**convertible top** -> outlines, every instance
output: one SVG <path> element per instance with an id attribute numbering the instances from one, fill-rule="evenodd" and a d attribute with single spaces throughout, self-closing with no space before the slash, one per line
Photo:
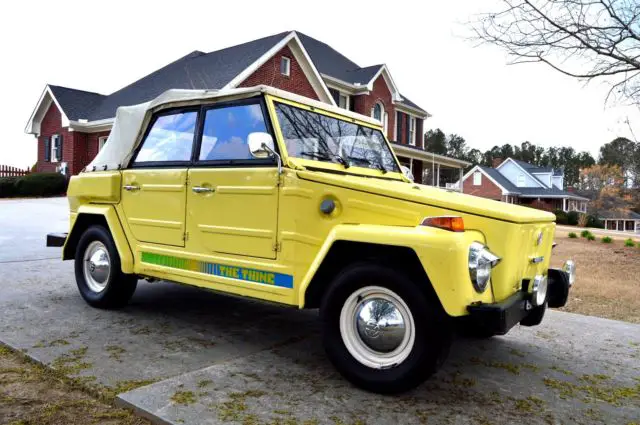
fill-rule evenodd
<path id="1" fill-rule="evenodd" d="M 106 143 L 103 148 L 83 172 L 90 172 L 122 169 L 127 167 L 137 146 L 141 141 L 142 133 L 155 111 L 172 107 L 192 105 L 219 98 L 243 98 L 266 94 L 312 106 L 316 108 L 379 126 L 380 122 L 372 118 L 346 110 L 330 104 L 325 103 L 268 86 L 261 85 L 256 87 L 216 90 L 193 90 L 175 89 L 167 90 L 151 101 L 131 106 L 122 106 L 117 109 L 115 122 Z"/>

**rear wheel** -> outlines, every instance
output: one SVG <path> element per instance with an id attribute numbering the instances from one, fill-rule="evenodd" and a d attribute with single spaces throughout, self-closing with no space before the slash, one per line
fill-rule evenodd
<path id="1" fill-rule="evenodd" d="M 387 267 L 367 263 L 350 266 L 337 276 L 325 295 L 321 308 L 323 324 L 323 342 L 328 356 L 339 372 L 355 385 L 371 391 L 382 393 L 398 393 L 414 388 L 435 372 L 444 361 L 448 353 L 451 341 L 448 319 L 439 306 L 430 301 L 423 290 L 417 285 L 425 285 L 429 282 L 414 282 L 403 274 Z"/>
<path id="2" fill-rule="evenodd" d="M 103 226 L 96 225 L 88 227 L 80 238 L 76 249 L 75 262 L 75 273 L 77 285 L 81 295 L 88 304 L 98 308 L 116 308 L 126 305 L 136 289 L 137 279 L 136 275 L 126 274 L 121 271 L 120 259 L 114 242 L 110 234 Z"/>

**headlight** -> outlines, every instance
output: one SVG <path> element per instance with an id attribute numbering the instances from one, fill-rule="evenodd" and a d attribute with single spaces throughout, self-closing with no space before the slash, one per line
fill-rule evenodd
<path id="1" fill-rule="evenodd" d="M 480 293 L 485 291 L 491 275 L 491 270 L 502 260 L 497 256 L 489 251 L 483 244 L 474 241 L 470 246 L 469 250 L 468 265 L 471 280 L 476 291 Z"/>

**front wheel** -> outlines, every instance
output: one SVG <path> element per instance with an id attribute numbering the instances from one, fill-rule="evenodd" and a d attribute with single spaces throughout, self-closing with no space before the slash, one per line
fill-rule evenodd
<path id="1" fill-rule="evenodd" d="M 84 300 L 93 307 L 102 308 L 117 308 L 126 305 L 136 289 L 137 279 L 135 275 L 126 274 L 121 271 L 120 259 L 114 242 L 110 234 L 103 226 L 95 225 L 86 229 L 78 243 L 75 256 L 75 273 L 77 285 L 80 293 Z"/>
<path id="2" fill-rule="evenodd" d="M 321 308 L 323 327 L 323 341 L 327 355 L 339 372 L 355 385 L 367 390 L 380 393 L 398 393 L 412 389 L 436 372 L 447 356 L 451 342 L 449 322 L 441 307 L 428 299 L 426 291 L 418 285 L 428 285 L 428 282 L 415 282 L 403 274 L 387 267 L 368 263 L 351 266 L 338 275 L 326 293 Z"/>

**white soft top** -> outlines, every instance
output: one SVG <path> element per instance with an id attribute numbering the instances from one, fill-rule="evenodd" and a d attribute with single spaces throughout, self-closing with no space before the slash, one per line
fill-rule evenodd
<path id="1" fill-rule="evenodd" d="M 140 142 L 141 134 L 155 111 L 169 107 L 191 105 L 201 103 L 205 100 L 228 97 L 249 97 L 264 93 L 305 104 L 343 116 L 360 120 L 375 125 L 380 125 L 379 121 L 372 118 L 343 109 L 333 105 L 321 102 L 268 86 L 261 85 L 255 87 L 220 90 L 192 90 L 174 89 L 168 90 L 149 102 L 131 106 L 122 106 L 117 109 L 115 121 L 109 136 L 107 142 L 90 164 L 86 167 L 85 172 L 100 171 L 119 169 L 127 167 L 135 149 Z"/>

